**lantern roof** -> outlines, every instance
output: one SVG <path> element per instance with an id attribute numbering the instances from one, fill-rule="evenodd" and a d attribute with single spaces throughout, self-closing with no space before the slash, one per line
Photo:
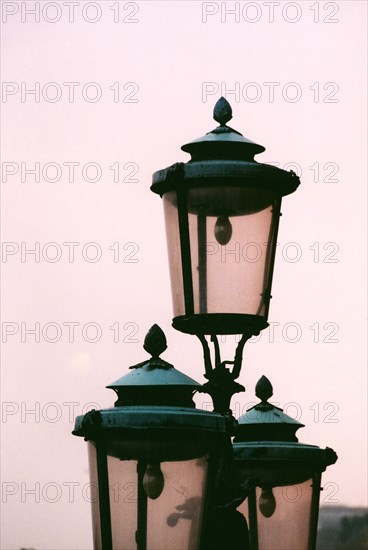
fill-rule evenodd
<path id="1" fill-rule="evenodd" d="M 282 409 L 268 402 L 268 400 L 273 394 L 273 389 L 270 381 L 263 375 L 256 385 L 256 396 L 260 398 L 261 402 L 247 410 L 245 414 L 238 419 L 239 425 L 237 437 L 236 435 L 235 441 L 298 441 L 296 435 L 296 431 L 305 425 L 284 413 Z"/>
<path id="2" fill-rule="evenodd" d="M 207 452 L 209 443 L 216 441 L 227 433 L 227 426 L 224 416 L 196 408 L 192 398 L 195 391 L 206 392 L 199 383 L 177 370 L 169 363 L 158 357 L 167 347 L 165 335 L 158 325 L 153 325 L 146 335 L 143 348 L 153 357 L 129 368 L 133 370 L 106 387 L 114 390 L 118 396 L 115 406 L 108 409 L 90 411 L 76 418 L 73 434 L 95 441 L 102 437 L 111 442 L 120 437 L 123 447 L 115 455 L 128 460 L 144 455 L 152 443 L 151 455 L 158 461 L 169 460 L 182 460 L 196 457 Z M 167 441 L 174 441 L 175 445 L 163 446 L 155 443 L 163 437 Z"/>
<path id="3" fill-rule="evenodd" d="M 314 473 L 324 471 L 328 465 L 334 464 L 337 459 L 336 453 L 330 448 L 323 449 L 315 445 L 299 443 L 294 432 L 304 425 L 282 412 L 283 410 L 267 402 L 273 393 L 272 385 L 266 377 L 262 376 L 256 386 L 256 394 L 262 401 L 247 411 L 240 419 L 233 446 L 235 459 L 244 473 L 257 477 L 260 486 L 273 486 L 300 483 L 312 477 Z"/>
<path id="4" fill-rule="evenodd" d="M 232 117 L 232 109 L 228 101 L 222 96 L 215 105 L 213 114 L 214 120 L 220 123 L 220 125 L 202 137 L 192 141 L 182 146 L 182 150 L 191 154 L 193 160 L 203 160 L 207 158 L 249 160 L 253 160 L 255 154 L 265 151 L 265 147 L 252 141 L 244 136 L 239 132 L 230 127 L 226 124 Z"/>
<path id="5" fill-rule="evenodd" d="M 132 370 L 106 387 L 112 389 L 118 394 L 118 400 L 114 406 L 131 405 L 173 405 L 194 407 L 192 396 L 194 392 L 202 389 L 202 385 L 178 370 L 158 356 L 167 348 L 166 338 L 161 328 L 156 324 L 151 327 L 146 336 L 143 347 L 150 354 L 151 358 L 128 368 Z"/>
<path id="6" fill-rule="evenodd" d="M 232 110 L 230 104 L 225 98 L 221 97 L 217 102 L 214 109 L 214 118 L 220 125 L 202 137 L 186 144 L 180 148 L 184 151 L 190 153 L 191 159 L 186 163 L 176 163 L 166 168 L 156 171 L 153 175 L 151 190 L 162 196 L 168 192 L 186 187 L 196 187 L 229 186 L 257 188 L 278 196 L 283 196 L 294 192 L 300 183 L 299 178 L 293 171 L 286 171 L 275 166 L 256 162 L 253 156 L 266 150 L 263 146 L 250 140 L 226 124 L 232 118 Z"/>

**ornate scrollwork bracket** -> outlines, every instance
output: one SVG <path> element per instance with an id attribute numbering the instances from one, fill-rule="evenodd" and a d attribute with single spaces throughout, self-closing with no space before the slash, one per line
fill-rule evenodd
<path id="1" fill-rule="evenodd" d="M 244 344 L 253 336 L 254 331 L 250 330 L 244 333 L 238 343 L 233 361 L 221 361 L 220 348 L 217 336 L 213 334 L 210 339 L 214 347 L 214 364 L 212 362 L 209 343 L 205 336 L 201 334 L 197 334 L 203 348 L 204 361 L 205 365 L 205 377 L 209 381 L 203 385 L 203 391 L 210 394 L 213 400 L 214 407 L 214 411 L 226 415 L 232 416 L 230 405 L 231 398 L 236 393 L 245 391 L 245 387 L 234 381 L 239 377 L 242 364 Z M 225 365 L 233 365 L 231 370 Z"/>

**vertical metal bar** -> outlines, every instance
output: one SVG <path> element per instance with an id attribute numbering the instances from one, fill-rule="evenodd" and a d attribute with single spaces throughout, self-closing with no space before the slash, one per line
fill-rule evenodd
<path id="1" fill-rule="evenodd" d="M 267 294 L 265 304 L 265 312 L 264 316 L 267 321 L 270 303 L 272 283 L 274 266 L 276 253 L 279 224 L 281 213 L 281 203 L 282 199 L 280 198 L 274 200 L 273 205 L 271 226 L 270 237 L 270 242 L 267 251 L 267 255 L 265 265 L 265 278 L 263 293 Z"/>
<path id="2" fill-rule="evenodd" d="M 108 472 L 106 450 L 104 446 L 99 441 L 96 445 L 97 471 L 98 477 L 99 500 L 101 535 L 102 550 L 113 550 L 112 542 L 111 521 L 110 507 L 109 488 Z"/>
<path id="3" fill-rule="evenodd" d="M 199 301 L 200 313 L 207 314 L 207 225 L 207 220 L 206 216 L 202 214 L 198 214 L 197 221 L 198 254 L 198 266 L 199 288 Z"/>
<path id="4" fill-rule="evenodd" d="M 312 498 L 311 505 L 310 524 L 309 537 L 308 550 L 315 550 L 316 546 L 317 536 L 318 518 L 319 514 L 319 506 L 321 486 L 320 487 L 321 479 L 321 473 L 313 475 L 312 486 Z"/>
<path id="5" fill-rule="evenodd" d="M 185 189 L 182 188 L 177 190 L 177 195 L 178 217 L 180 237 L 181 257 L 182 271 L 184 292 L 185 310 L 186 315 L 192 315 L 194 312 L 194 305 L 193 288 L 191 258 L 190 242 L 188 216 L 187 199 L 187 193 Z"/>
<path id="6" fill-rule="evenodd" d="M 201 541 L 201 534 L 200 527 L 201 529 L 202 520 L 204 512 L 203 507 L 203 502 L 199 504 L 202 506 L 202 514 L 199 514 L 196 505 L 190 511 L 191 516 L 187 519 L 190 521 L 190 528 L 188 540 L 188 550 L 196 550 L 200 547 Z"/>
<path id="7" fill-rule="evenodd" d="M 143 484 L 143 477 L 146 470 L 146 465 L 145 461 L 138 461 L 137 467 L 138 481 L 137 523 L 137 532 L 136 534 L 137 550 L 147 550 L 147 496 L 144 489 Z"/>
<path id="8" fill-rule="evenodd" d="M 257 521 L 256 498 L 256 486 L 250 490 L 248 498 L 249 523 L 250 543 L 251 550 L 258 550 L 258 530 Z"/>
<path id="9" fill-rule="evenodd" d="M 238 378 L 239 377 L 242 365 L 243 351 L 244 346 L 247 341 L 251 336 L 251 332 L 250 332 L 243 334 L 237 346 L 234 359 L 234 364 L 232 372 L 232 376 L 234 380 Z"/>
<path id="10" fill-rule="evenodd" d="M 215 368 L 220 367 L 221 363 L 221 359 L 219 343 L 217 338 L 216 334 L 212 335 L 211 336 L 211 341 L 212 341 L 214 345 L 215 357 Z"/>
<path id="11" fill-rule="evenodd" d="M 218 465 L 218 458 L 215 456 L 216 452 L 215 448 L 209 449 L 208 457 L 207 476 L 204 491 L 202 497 L 204 499 L 202 504 L 203 510 L 201 525 L 201 530 L 199 538 L 199 550 L 209 550 L 208 542 L 209 534 L 212 530 L 211 517 L 212 507 L 215 500 L 215 481 Z"/>
<path id="12" fill-rule="evenodd" d="M 204 335 L 198 334 L 195 335 L 200 339 L 203 349 L 204 360 L 205 366 L 205 377 L 209 379 L 209 375 L 210 376 L 213 369 L 211 359 L 209 346 L 207 341 Z"/>

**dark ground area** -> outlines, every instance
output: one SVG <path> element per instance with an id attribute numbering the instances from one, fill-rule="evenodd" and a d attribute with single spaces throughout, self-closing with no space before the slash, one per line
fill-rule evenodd
<path id="1" fill-rule="evenodd" d="M 317 545 L 317 550 L 368 550 L 368 509 L 364 508 L 357 508 L 338 506 L 325 506 L 320 508 Z"/>

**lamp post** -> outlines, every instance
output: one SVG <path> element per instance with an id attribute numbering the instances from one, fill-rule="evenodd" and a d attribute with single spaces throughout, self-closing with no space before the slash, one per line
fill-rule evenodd
<path id="1" fill-rule="evenodd" d="M 108 386 L 118 395 L 114 408 L 90 412 L 76 419 L 74 434 L 88 440 L 91 480 L 98 490 L 92 508 L 95 550 L 221 550 L 227 547 L 233 550 L 275 550 L 308 550 L 314 550 L 321 472 L 337 458 L 333 451 L 298 443 L 295 434 L 300 424 L 269 403 L 273 388 L 265 378 L 256 386 L 261 402 L 236 422 L 229 407 L 232 396 L 245 388 L 235 380 L 240 376 L 243 349 L 247 340 L 268 326 L 268 316 L 282 197 L 295 191 L 300 182 L 296 174 L 254 161 L 254 155 L 265 149 L 226 125 L 233 115 L 229 103 L 222 97 L 215 105 L 214 118 L 221 124 L 203 137 L 181 147 L 192 155 L 188 164 L 177 163 L 154 174 L 151 190 L 163 196 L 174 312 L 173 325 L 177 330 L 198 336 L 203 348 L 206 383 L 202 386 L 159 357 L 166 348 L 166 337 L 156 324 L 147 333 L 144 346 L 151 358 L 130 368 L 131 372 Z M 217 335 L 242 334 L 232 361 L 222 361 Z M 280 496 L 290 486 L 302 489 L 301 504 L 293 509 L 297 517 L 292 521 L 290 507 L 284 505 Z M 214 412 L 196 410 L 192 399 L 194 391 L 211 394 Z M 242 255 L 242 261 L 226 261 L 227 254 Z M 128 499 L 119 490 L 130 486 L 134 490 Z M 209 343 L 215 348 L 212 361 Z"/>

